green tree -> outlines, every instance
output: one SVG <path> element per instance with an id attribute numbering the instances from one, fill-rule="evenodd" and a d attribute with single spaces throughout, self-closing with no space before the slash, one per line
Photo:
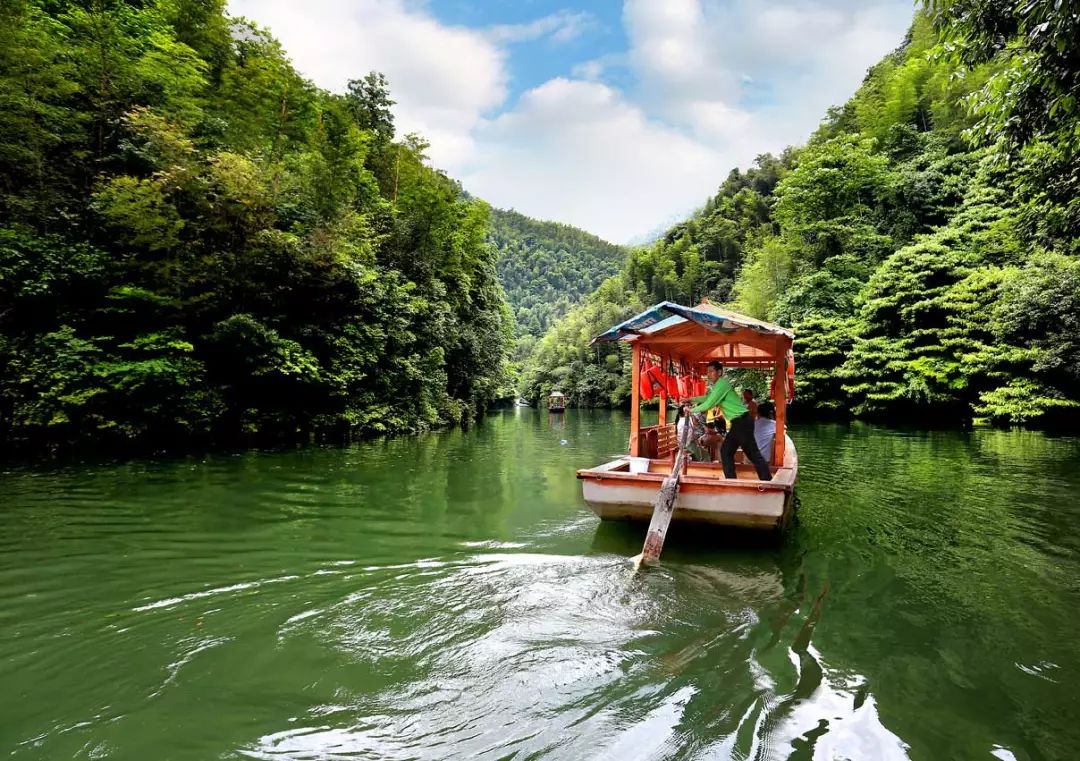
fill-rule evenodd
<path id="1" fill-rule="evenodd" d="M 1024 3 L 1008 4 L 971 0 L 926 0 L 927 7 L 939 31 L 958 60 L 973 70 L 993 63 L 995 72 L 974 92 L 970 102 L 977 120 L 968 133 L 981 145 L 999 145 L 1017 164 L 1016 187 L 1026 206 L 1025 221 L 1030 231 L 1046 244 L 1066 244 L 1071 250 L 1080 231 L 1080 137 L 1074 127 L 1080 112 L 1080 63 L 1076 55 L 1076 41 L 1080 36 L 1080 18 L 1071 4 L 1054 0 L 1030 0 Z"/>
<path id="2" fill-rule="evenodd" d="M 425 142 L 415 135 L 395 144 L 386 79 L 372 75 L 346 96 L 320 91 L 296 72 L 275 40 L 252 23 L 226 17 L 221 0 L 101 0 L 64 4 L 14 0 L 4 5 L 0 42 L 2 116 L 0 202 L 0 444 L 49 447 L 97 443 L 140 449 L 416 430 L 470 419 L 506 389 L 511 322 L 487 237 L 490 210 L 425 161 Z M 357 93 L 370 107 L 358 118 Z"/>
<path id="3" fill-rule="evenodd" d="M 798 166 L 782 180 L 776 190 L 777 199 L 775 218 L 783 236 L 794 244 L 799 252 L 797 266 L 816 267 L 832 256 L 852 254 L 865 261 L 880 261 L 892 248 L 892 239 L 880 230 L 885 218 L 885 207 L 892 181 L 888 158 L 876 152 L 873 140 L 844 135 L 810 146 L 800 154 Z"/>
<path id="4" fill-rule="evenodd" d="M 360 129 L 371 133 L 377 142 L 388 142 L 394 138 L 395 130 L 392 109 L 396 102 L 391 99 L 388 79 L 380 72 L 371 72 L 361 79 L 348 80 L 345 99 L 353 118 Z"/>

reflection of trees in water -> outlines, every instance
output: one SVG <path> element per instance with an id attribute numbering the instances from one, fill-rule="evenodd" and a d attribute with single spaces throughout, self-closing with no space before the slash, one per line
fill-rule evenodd
<path id="1" fill-rule="evenodd" d="M 194 592 L 296 571 L 299 579 L 231 597 L 216 626 L 231 616 L 244 633 L 262 614 L 276 622 L 312 610 L 278 631 L 274 653 L 232 666 L 241 679 L 265 688 L 311 698 L 310 673 L 321 673 L 320 684 L 362 685 L 354 699 L 327 691 L 321 703 L 345 708 L 317 718 L 327 733 L 311 740 L 363 742 L 393 736 L 408 745 L 425 726 L 433 731 L 462 726 L 463 710 L 492 736 L 456 735 L 464 750 L 517 731 L 524 748 L 559 747 L 569 759 L 618 746 L 640 756 L 741 758 L 889 758 L 906 741 L 912 759 L 983 758 L 998 744 L 1022 759 L 1068 759 L 1079 741 L 1073 688 L 1080 665 L 1073 643 L 1078 622 L 1078 440 L 1009 431 L 906 432 L 861 425 L 795 427 L 800 456 L 800 521 L 778 545 L 768 536 L 672 526 L 661 566 L 635 575 L 627 559 L 640 550 L 644 526 L 596 522 L 581 500 L 575 468 L 600 462 L 625 447 L 626 415 L 572 409 L 560 430 L 549 428 L 546 410 L 494 413 L 469 430 L 327 448 L 104 466 L 66 466 L 56 472 L 10 473 L 4 482 L 11 540 L 26 551 L 20 574 L 67 561 L 80 540 L 90 564 L 104 551 L 111 557 L 109 583 L 92 585 L 116 611 L 146 596 L 147 577 Z M 157 542 L 172 536 L 204 551 L 161 564 Z M 167 611 L 156 621 L 179 638 L 189 636 L 189 619 Z M 313 668 L 267 676 L 267 657 L 291 664 L 309 656 Z M 377 737 L 363 731 L 376 710 L 386 711 Z M 370 676 L 356 677 L 358 657 L 372 664 Z M 326 563 L 338 558 L 364 559 L 341 569 Z M 325 659 L 336 647 L 347 657 Z M 150 554 L 131 549 L 148 541 Z"/>
<path id="2" fill-rule="evenodd" d="M 793 434 L 800 451 L 801 520 L 779 548 L 752 548 L 726 534 L 711 536 L 696 529 L 670 536 L 660 574 L 670 574 L 676 595 L 698 608 L 662 631 L 665 647 L 656 654 L 656 666 L 673 684 L 697 688 L 681 715 L 685 744 L 724 756 L 752 757 L 951 758 L 984 757 L 997 744 L 1023 758 L 1065 758 L 1080 738 L 1066 706 L 1072 704 L 1071 682 L 1080 667 L 1069 633 L 1078 625 L 1076 577 L 1078 439 L 1053 439 L 1037 433 L 998 431 L 898 431 L 863 425 L 798 427 Z M 631 556 L 641 547 L 642 527 L 607 523 L 597 528 L 591 551 Z M 720 689 L 727 699 L 722 706 L 711 699 Z"/>
<path id="3" fill-rule="evenodd" d="M 1076 573 L 1075 554 L 1063 560 L 1045 534 L 1070 511 L 1074 527 L 1077 511 L 1066 498 L 1080 483 L 1061 462 L 1077 462 L 1078 442 L 1050 439 L 1040 434 L 998 431 L 897 431 L 858 425 L 813 427 L 795 432 L 801 451 L 802 538 L 808 545 L 807 573 L 833 584 L 824 619 L 836 623 L 819 628 L 818 647 L 867 674 L 886 724 L 902 737 L 942 737 L 942 757 L 985 756 L 992 727 L 1004 746 L 1037 758 L 1057 758 L 1080 737 L 1059 710 L 1060 700 L 1071 700 L 1065 688 L 1053 688 L 1027 677 L 1016 665 L 1046 660 L 1076 668 L 1077 657 L 1060 635 L 1077 627 L 1076 593 L 1068 591 Z M 1055 729 L 1042 735 L 1019 729 L 1026 725 Z"/>

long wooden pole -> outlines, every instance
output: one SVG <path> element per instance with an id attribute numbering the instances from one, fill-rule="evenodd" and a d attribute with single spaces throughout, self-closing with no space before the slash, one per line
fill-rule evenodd
<path id="1" fill-rule="evenodd" d="M 634 343 L 632 347 L 632 374 L 631 409 L 630 455 L 635 457 L 639 456 L 640 403 L 641 348 L 639 344 Z"/>
<path id="2" fill-rule="evenodd" d="M 687 460 L 689 437 L 692 426 L 687 419 L 678 442 L 678 453 L 675 458 L 671 473 L 663 482 L 656 501 L 650 523 L 641 553 L 633 559 L 636 565 L 651 564 L 658 561 L 666 538 L 666 534 L 672 518 L 681 477 Z"/>

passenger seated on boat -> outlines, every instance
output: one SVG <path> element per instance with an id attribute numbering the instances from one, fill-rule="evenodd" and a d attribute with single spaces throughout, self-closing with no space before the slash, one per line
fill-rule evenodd
<path id="1" fill-rule="evenodd" d="M 758 407 L 758 416 L 754 423 L 754 434 L 758 449 L 762 456 L 768 460 L 772 459 L 776 427 L 775 416 L 775 405 L 771 402 L 767 401 L 761 403 Z"/>
<path id="2" fill-rule="evenodd" d="M 696 405 L 691 410 L 697 414 L 715 406 L 720 406 L 725 417 L 729 422 L 728 434 L 724 438 L 720 448 L 720 458 L 726 478 L 732 479 L 737 477 L 735 466 L 735 453 L 741 447 L 749 460 L 753 463 L 759 479 L 769 482 L 772 478 L 768 463 L 758 449 L 754 436 L 754 423 L 746 407 L 730 383 L 722 377 L 723 368 L 720 362 L 710 362 L 707 371 L 707 377 L 712 385 L 707 395 L 690 400 Z"/>
<path id="3" fill-rule="evenodd" d="M 707 455 L 703 458 L 693 453 L 693 459 L 709 459 L 709 449 L 702 444 L 702 440 L 710 431 L 709 424 L 706 423 L 701 415 L 696 415 L 690 412 L 688 403 L 683 403 L 678 409 L 676 424 L 676 435 L 678 441 L 683 441 L 685 426 L 689 425 L 691 428 L 688 434 L 688 442 L 697 449 L 704 449 Z"/>
<path id="4" fill-rule="evenodd" d="M 726 433 L 727 429 L 727 422 L 720 407 L 716 406 L 706 411 L 705 416 L 706 423 L 715 429 L 722 433 Z"/>
<path id="5" fill-rule="evenodd" d="M 704 416 L 704 424 L 705 428 L 697 444 L 708 453 L 708 462 L 719 462 L 719 447 L 727 430 L 727 422 L 723 415 L 721 408 L 717 406 L 707 410 Z"/>
<path id="6" fill-rule="evenodd" d="M 705 423 L 705 430 L 698 442 L 699 446 L 708 453 L 708 462 L 719 462 L 720 458 L 720 447 L 724 439 L 727 429 L 725 418 L 718 413 L 712 420 Z"/>
<path id="7" fill-rule="evenodd" d="M 744 404 L 745 404 L 752 417 L 756 419 L 758 415 L 758 403 L 754 399 L 752 390 L 748 388 L 742 391 Z"/>

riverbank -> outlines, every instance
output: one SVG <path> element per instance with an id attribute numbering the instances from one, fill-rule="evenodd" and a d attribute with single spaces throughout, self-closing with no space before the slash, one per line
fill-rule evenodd
<path id="1" fill-rule="evenodd" d="M 0 445 L 0 463 L 31 467 L 35 464 L 79 462 L 108 462 L 239 455 L 251 451 L 268 453 L 301 450 L 308 447 L 345 447 L 368 444 L 398 438 L 411 438 L 484 426 L 489 419 L 518 409 L 511 403 L 494 405 L 485 412 L 463 421 L 413 427 L 382 433 L 365 432 L 349 433 L 339 430 L 298 432 L 293 435 L 254 435 L 217 441 L 175 441 L 168 445 L 146 447 L 143 442 L 114 442 L 108 444 L 98 441 L 55 443 L 44 442 Z M 789 409 L 790 420 L 796 425 L 834 424 L 850 428 L 869 426 L 905 433 L 985 430 L 1040 433 L 1052 437 L 1071 437 L 1079 429 L 1069 417 L 1060 417 L 1043 421 L 1040 427 L 1008 426 L 982 419 L 948 420 L 939 417 L 894 419 L 887 417 L 861 418 L 829 410 L 815 411 L 792 405 Z M 578 408 L 568 407 L 582 414 L 628 415 L 620 409 L 605 407 Z M 643 420 L 655 419 L 657 408 L 655 404 L 643 404 L 642 409 Z M 542 406 L 524 408 L 546 413 Z"/>
<path id="2" fill-rule="evenodd" d="M 349 431 L 340 426 L 331 426 L 326 429 L 268 432 L 211 437 L 141 440 L 112 439 L 103 441 L 94 439 L 57 441 L 44 440 L 0 442 L 0 462 L 18 462 L 31 464 L 35 462 L 104 459 L 148 459 L 240 453 L 251 450 L 268 452 L 317 447 L 343 447 L 390 438 L 418 436 L 481 424 L 486 414 L 507 408 L 495 406 L 491 410 L 460 420 L 449 420 L 378 430 L 365 429 Z"/>

